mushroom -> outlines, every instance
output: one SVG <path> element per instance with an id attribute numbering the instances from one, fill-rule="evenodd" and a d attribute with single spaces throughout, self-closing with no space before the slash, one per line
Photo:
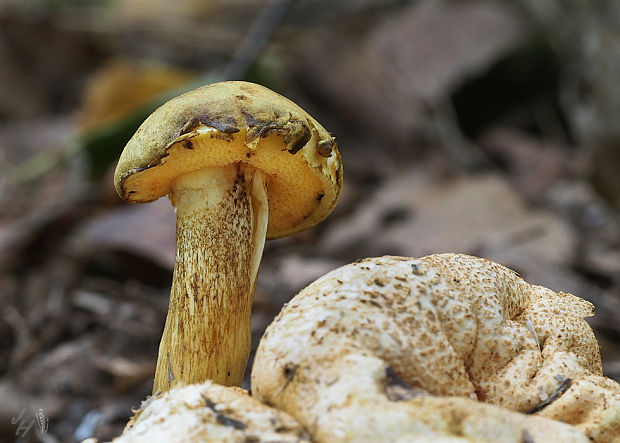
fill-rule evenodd
<path id="1" fill-rule="evenodd" d="M 183 442 L 280 442 L 301 443 L 310 441 L 306 431 L 289 415 L 274 409 L 249 396 L 246 391 L 239 388 L 221 386 L 209 381 L 203 383 L 177 387 L 155 397 L 150 397 L 129 421 L 122 435 L 112 441 L 116 443 L 142 442 L 147 441 Z"/>
<path id="2" fill-rule="evenodd" d="M 592 316 L 594 306 L 579 297 L 526 283 L 518 274 L 498 264 L 479 258 L 457 254 L 439 254 L 421 258 L 387 257 L 368 259 L 337 269 L 315 281 L 293 298 L 267 329 L 256 352 L 252 374 L 252 395 L 294 416 L 318 442 L 371 441 L 412 441 L 458 437 L 467 441 L 582 441 L 613 442 L 620 436 L 620 384 L 603 376 L 598 344 L 584 317 Z"/>
<path id="3" fill-rule="evenodd" d="M 150 202 L 168 194 L 177 214 L 176 255 L 168 314 L 160 345 L 153 392 L 162 392 L 177 384 L 186 384 L 211 379 L 223 385 L 241 385 L 250 350 L 250 313 L 256 278 L 265 238 L 276 238 L 295 233 L 318 223 L 332 211 L 341 190 L 342 166 L 335 141 L 319 123 L 293 102 L 264 87 L 251 83 L 236 81 L 218 83 L 202 87 L 172 99 L 148 117 L 125 147 L 115 171 L 115 186 L 120 196 L 129 203 Z"/>

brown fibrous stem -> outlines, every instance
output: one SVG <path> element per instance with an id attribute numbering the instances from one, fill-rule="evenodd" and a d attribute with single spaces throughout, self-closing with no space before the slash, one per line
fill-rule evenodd
<path id="1" fill-rule="evenodd" d="M 227 166 L 205 168 L 179 176 L 173 183 L 170 198 L 176 210 L 177 222 L 176 256 L 168 314 L 160 345 L 153 392 L 164 392 L 172 387 L 211 379 L 222 385 L 241 385 L 251 346 L 250 316 L 256 278 L 265 240 L 268 214 L 266 174 L 244 163 Z"/>

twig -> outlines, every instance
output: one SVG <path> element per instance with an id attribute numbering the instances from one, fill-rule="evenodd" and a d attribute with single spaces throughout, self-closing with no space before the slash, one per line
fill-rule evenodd
<path id="1" fill-rule="evenodd" d="M 534 338 L 540 353 L 541 349 L 540 342 L 534 326 L 532 322 L 528 316 L 526 319 L 526 326 L 529 331 L 530 331 Z"/>
<path id="2" fill-rule="evenodd" d="M 222 72 L 221 76 L 225 79 L 234 80 L 242 78 L 248 70 L 258 55 L 261 53 L 269 38 L 283 17 L 286 10 L 293 0 L 273 0 L 266 6 L 265 6 L 253 24 L 244 40 L 235 53 L 230 61 Z"/>
<path id="3" fill-rule="evenodd" d="M 525 413 L 528 414 L 535 414 L 549 405 L 558 398 L 566 391 L 568 390 L 572 383 L 572 379 L 567 378 L 562 381 L 558 387 L 548 398 L 532 408 Z"/>
<path id="4" fill-rule="evenodd" d="M 13 373 L 28 357 L 33 354 L 35 348 L 36 349 L 30 328 L 26 320 L 13 305 L 10 304 L 4 307 L 5 311 L 3 317 L 4 319 L 14 331 L 16 338 L 16 343 L 9 360 L 9 373 Z"/>
<path id="5" fill-rule="evenodd" d="M 488 163 L 486 155 L 481 151 L 479 147 L 466 138 L 460 129 L 454 107 L 449 98 L 442 98 L 433 102 L 427 103 L 433 125 L 435 135 L 442 146 L 451 158 L 458 166 L 467 170 L 474 170 Z"/>

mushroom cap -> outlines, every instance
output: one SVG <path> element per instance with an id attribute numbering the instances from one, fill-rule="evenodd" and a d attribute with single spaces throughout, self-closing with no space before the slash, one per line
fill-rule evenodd
<path id="1" fill-rule="evenodd" d="M 268 406 L 253 398 L 242 388 L 220 386 L 211 381 L 177 387 L 155 397 L 149 397 L 129 421 L 122 435 L 112 441 L 119 443 L 151 441 L 176 442 L 230 442 L 271 441 L 297 443 L 309 442 L 307 432 L 289 415 Z"/>
<path id="2" fill-rule="evenodd" d="M 505 424 L 499 420 L 488 426 L 498 429 L 510 422 L 519 427 L 528 423 L 526 412 L 568 423 L 601 442 L 610 441 L 620 432 L 620 384 L 603 377 L 598 342 L 584 318 L 593 315 L 593 306 L 581 298 L 527 283 L 514 271 L 485 259 L 459 254 L 439 254 L 420 258 L 384 257 L 363 260 L 337 269 L 315 281 L 294 297 L 267 329 L 256 352 L 252 374 L 253 395 L 290 413 L 306 426 L 315 439 L 331 426 L 365 432 L 363 425 L 353 424 L 357 416 L 369 417 L 367 429 L 409 429 L 411 419 L 396 420 L 397 414 L 418 419 L 440 431 L 449 418 L 447 398 L 457 396 L 465 399 L 455 403 L 463 416 L 480 415 L 466 420 L 482 423 L 490 412 L 473 399 L 500 406 L 505 412 Z M 387 369 L 412 390 L 426 391 L 434 401 L 421 400 L 419 396 L 405 402 L 390 398 Z M 549 428 L 546 441 L 570 441 L 559 437 Z M 538 408 L 549 398 L 554 399 L 548 406 Z M 428 407 L 423 415 L 421 407 L 425 401 Z"/>
<path id="3" fill-rule="evenodd" d="M 134 204 L 153 201 L 169 193 L 173 182 L 180 174 L 212 166 L 222 166 L 234 163 L 247 163 L 263 171 L 268 177 L 269 219 L 266 237 L 271 238 L 286 236 L 317 224 L 332 211 L 342 187 L 342 167 L 340 155 L 333 137 L 312 117 L 292 101 L 260 85 L 239 81 L 228 81 L 204 86 L 181 95 L 169 101 L 156 110 L 147 118 L 127 144 L 119 160 L 115 174 L 115 186 L 121 198 Z"/>

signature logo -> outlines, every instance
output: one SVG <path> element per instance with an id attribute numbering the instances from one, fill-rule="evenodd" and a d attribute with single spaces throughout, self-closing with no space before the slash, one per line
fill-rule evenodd
<path id="1" fill-rule="evenodd" d="M 17 425 L 15 435 L 19 437 L 25 437 L 30 431 L 36 421 L 41 435 L 47 433 L 49 422 L 47 417 L 42 409 L 31 411 L 35 418 L 29 421 L 30 417 L 27 409 L 22 409 L 20 413 L 17 417 L 12 417 L 11 421 L 13 425 Z"/>

